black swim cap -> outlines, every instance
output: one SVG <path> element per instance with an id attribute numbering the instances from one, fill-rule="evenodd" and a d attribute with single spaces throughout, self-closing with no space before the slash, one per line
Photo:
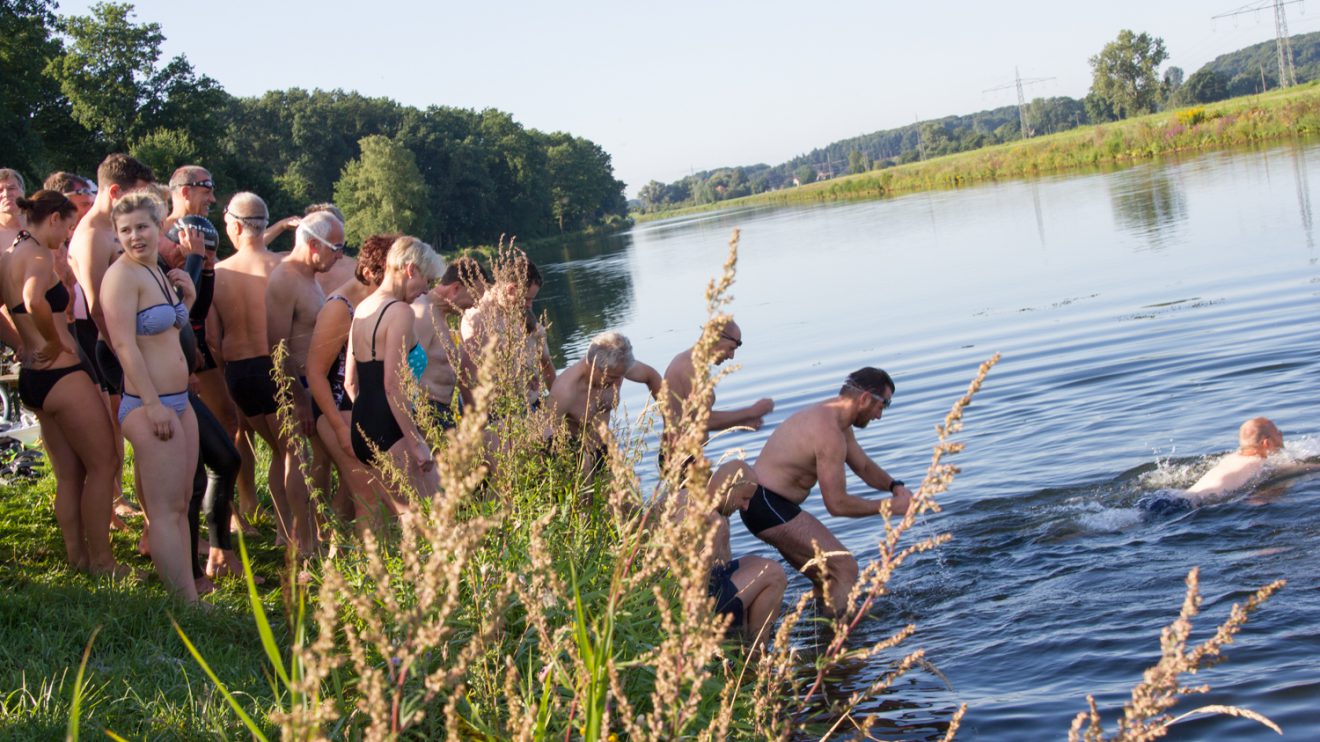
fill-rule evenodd
<path id="1" fill-rule="evenodd" d="M 198 215 L 186 215 L 175 222 L 166 235 L 169 239 L 177 244 L 180 243 L 179 230 L 185 227 L 196 228 L 202 233 L 205 249 L 210 250 L 217 250 L 219 242 L 219 234 L 211 222 L 206 217 Z"/>

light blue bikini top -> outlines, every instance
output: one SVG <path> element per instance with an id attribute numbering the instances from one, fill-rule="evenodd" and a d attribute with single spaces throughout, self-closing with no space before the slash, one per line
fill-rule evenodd
<path id="1" fill-rule="evenodd" d="M 418 342 L 409 351 L 407 355 L 407 364 L 415 379 L 420 381 L 428 365 L 428 356 L 424 348 Z"/>
<path id="2" fill-rule="evenodd" d="M 157 304 L 138 311 L 136 317 L 136 331 L 139 336 L 147 336 L 160 334 L 172 327 L 180 329 L 189 322 L 188 308 L 182 303 L 174 303 L 174 297 L 170 290 L 168 281 L 157 276 L 157 272 L 148 267 L 149 272 L 166 297 L 166 303 Z"/>

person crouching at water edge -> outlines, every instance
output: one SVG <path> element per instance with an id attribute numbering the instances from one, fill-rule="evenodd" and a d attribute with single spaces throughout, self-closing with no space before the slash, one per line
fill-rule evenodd
<path id="1" fill-rule="evenodd" d="M 180 269 L 165 273 L 156 265 L 164 205 L 151 194 L 135 191 L 118 200 L 111 211 L 117 235 L 125 254 L 107 269 L 101 286 L 107 332 L 124 373 L 124 393 L 117 413 L 126 438 L 132 443 L 145 505 L 151 521 L 149 532 L 150 555 L 162 580 L 173 593 L 192 603 L 198 600 L 192 565 L 188 506 L 199 442 L 196 418 L 188 397 L 189 365 L 179 342 L 180 329 L 189 324 L 189 309 L 196 296 L 190 277 Z"/>
<path id="2" fill-rule="evenodd" d="M 345 383 L 347 389 L 356 390 L 351 417 L 351 447 L 358 460 L 377 467 L 376 477 L 379 482 L 393 481 L 378 471 L 384 461 L 407 477 L 417 497 L 432 497 L 438 492 L 439 484 L 430 445 L 412 417 L 405 378 L 411 372 L 414 381 L 425 372 L 427 360 L 425 349 L 417 342 L 411 305 L 446 269 L 443 261 L 430 245 L 406 235 L 396 240 L 387 252 L 384 275 L 378 288 L 355 308 L 349 337 L 351 359 Z M 395 504 L 406 509 L 405 501 Z"/>
<path id="3" fill-rule="evenodd" d="M 813 580 L 818 598 L 824 598 L 824 613 L 841 618 L 859 574 L 856 560 L 823 523 L 799 507 L 817 481 L 828 513 L 837 517 L 862 517 L 880 514 L 882 504 L 888 502 L 891 515 L 905 515 L 913 496 L 908 488 L 870 459 L 858 444 L 852 428 L 865 428 L 871 421 L 879 419 L 892 400 L 895 386 L 890 376 L 883 370 L 867 367 L 850 374 L 837 396 L 793 414 L 773 432 L 753 466 L 759 486 L 741 517 L 751 533 L 779 550 L 786 560 Z M 891 498 L 869 499 L 846 492 L 845 464 L 872 488 L 890 492 Z M 824 567 L 812 563 L 818 549 L 824 556 Z"/>
<path id="4" fill-rule="evenodd" d="M 709 561 L 702 566 L 708 574 L 708 593 L 715 602 L 715 612 L 727 618 L 729 632 L 748 632 L 754 648 L 759 648 L 768 640 L 774 623 L 781 611 L 787 580 L 784 570 L 778 563 L 762 557 L 745 555 L 736 559 L 732 558 L 729 519 L 734 511 L 744 511 L 757 488 L 751 467 L 742 461 L 730 461 L 722 465 L 710 479 L 703 502 L 713 506 L 706 514 L 706 522 L 715 532 Z M 680 523 L 697 504 L 687 489 L 681 489 L 675 497 L 669 515 L 673 522 Z M 665 500 L 660 500 L 654 507 L 665 507 Z"/>
<path id="5" fill-rule="evenodd" d="M 1185 511 L 1240 491 L 1248 485 L 1259 480 L 1267 474 L 1288 476 L 1320 470 L 1320 464 L 1293 464 L 1281 465 L 1270 460 L 1271 455 L 1284 449 L 1283 435 L 1272 421 L 1264 417 L 1255 417 L 1244 422 L 1239 428 L 1239 449 L 1226 455 L 1189 488 L 1181 493 L 1163 493 L 1145 497 L 1138 501 L 1138 507 L 1158 515 Z"/>
<path id="6" fill-rule="evenodd" d="M 550 401 L 556 422 L 562 421 L 567 427 L 572 445 L 581 458 L 581 470 L 586 478 L 594 475 L 603 464 L 608 449 L 602 435 L 619 400 L 622 381 L 627 380 L 645 384 L 654 399 L 658 399 L 663 379 L 656 369 L 635 359 L 631 342 L 619 332 L 605 332 L 593 337 L 584 357 L 558 375 L 551 388 Z"/>

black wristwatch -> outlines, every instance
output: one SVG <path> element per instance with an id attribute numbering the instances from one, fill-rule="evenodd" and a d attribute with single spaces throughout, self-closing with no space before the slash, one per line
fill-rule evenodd
<path id="1" fill-rule="evenodd" d="M 901 480 L 897 479 L 893 479 L 890 486 L 889 490 L 892 494 L 895 489 L 900 486 L 905 486 L 905 483 Z"/>

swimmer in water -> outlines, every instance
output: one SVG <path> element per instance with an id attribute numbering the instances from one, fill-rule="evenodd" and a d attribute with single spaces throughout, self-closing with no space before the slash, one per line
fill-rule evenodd
<path id="1" fill-rule="evenodd" d="M 1267 472 L 1273 475 L 1296 475 L 1320 469 L 1319 464 L 1292 464 L 1281 467 L 1271 465 L 1268 457 L 1284 448 L 1283 435 L 1272 421 L 1264 417 L 1255 417 L 1244 422 L 1239 429 L 1239 449 L 1224 456 L 1187 490 L 1177 494 L 1165 494 L 1141 499 L 1138 506 L 1153 513 L 1160 514 L 1187 510 L 1241 490 Z"/>

